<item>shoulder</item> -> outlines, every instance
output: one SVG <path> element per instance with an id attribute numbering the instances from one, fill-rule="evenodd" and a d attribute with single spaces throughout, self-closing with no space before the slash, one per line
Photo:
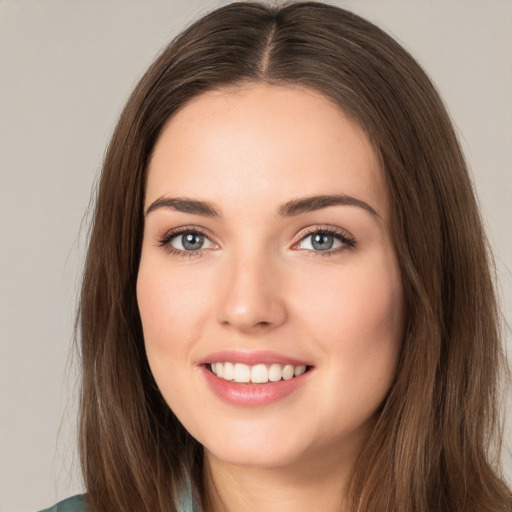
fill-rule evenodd
<path id="1" fill-rule="evenodd" d="M 78 495 L 66 499 L 58 503 L 52 507 L 45 509 L 39 512 L 87 512 L 87 508 L 84 495 Z"/>

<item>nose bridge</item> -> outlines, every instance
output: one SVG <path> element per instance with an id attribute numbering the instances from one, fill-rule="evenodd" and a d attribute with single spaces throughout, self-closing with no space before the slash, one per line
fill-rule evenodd
<path id="1" fill-rule="evenodd" d="M 262 247 L 247 247 L 234 250 L 223 263 L 224 267 L 221 273 L 220 293 L 218 303 L 218 318 L 221 323 L 245 332 L 278 326 L 286 319 L 286 308 L 283 293 L 279 288 L 278 263 L 271 252 Z"/>

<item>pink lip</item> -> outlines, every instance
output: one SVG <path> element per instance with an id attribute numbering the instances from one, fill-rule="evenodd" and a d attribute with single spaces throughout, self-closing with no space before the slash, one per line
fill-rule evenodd
<path id="1" fill-rule="evenodd" d="M 202 365 L 217 362 L 224 362 L 241 363 L 252 366 L 260 363 L 265 364 L 277 364 L 298 366 L 303 365 L 310 366 L 307 362 L 286 356 L 285 355 L 269 351 L 255 351 L 247 352 L 236 350 L 225 350 L 210 354 L 204 358 L 198 361 L 198 365 Z"/>
<path id="2" fill-rule="evenodd" d="M 214 375 L 204 364 L 200 369 L 211 389 L 220 399 L 230 404 L 242 407 L 255 407 L 268 405 L 281 399 L 291 394 L 304 384 L 309 377 L 310 371 L 289 380 L 282 380 L 278 382 L 270 382 L 263 384 L 237 383 L 233 381 L 227 381 Z"/>
<path id="3" fill-rule="evenodd" d="M 294 366 L 304 365 L 310 366 L 305 362 L 279 354 L 271 352 L 256 352 L 220 351 L 209 355 L 198 363 L 200 371 L 211 389 L 217 397 L 230 404 L 241 407 L 255 407 L 269 405 L 291 394 L 307 382 L 311 373 L 311 367 L 306 373 L 288 380 L 282 380 L 278 382 L 270 382 L 263 384 L 238 383 L 219 378 L 209 370 L 208 363 L 217 362 L 224 362 L 241 363 L 249 365 L 254 365 L 259 363 L 268 364 L 290 364 Z"/>

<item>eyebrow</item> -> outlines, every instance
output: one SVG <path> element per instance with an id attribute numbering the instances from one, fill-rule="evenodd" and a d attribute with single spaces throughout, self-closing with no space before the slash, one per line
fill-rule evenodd
<path id="1" fill-rule="evenodd" d="M 296 216 L 301 214 L 318 210 L 333 206 L 355 206 L 365 210 L 374 216 L 380 218 L 380 216 L 374 208 L 364 201 L 344 194 L 337 194 L 335 195 L 323 195 L 291 200 L 279 207 L 278 211 L 278 215 L 282 217 Z M 147 215 L 153 211 L 163 207 L 173 208 L 178 211 L 209 217 L 222 217 L 221 212 L 210 202 L 185 198 L 178 198 L 162 196 L 154 201 L 148 208 L 144 214 Z"/>
<path id="2" fill-rule="evenodd" d="M 334 195 L 326 195 L 314 196 L 290 201 L 281 206 L 278 211 L 279 215 L 285 217 L 299 215 L 308 212 L 314 211 L 332 206 L 355 206 L 363 209 L 375 216 L 380 218 L 380 216 L 374 208 L 364 201 L 344 194 L 338 194 Z"/>
<path id="3" fill-rule="evenodd" d="M 188 198 L 175 198 L 162 196 L 154 201 L 148 208 L 145 213 L 146 216 L 154 210 L 164 207 L 172 208 L 178 211 L 210 217 L 221 217 L 221 213 L 209 202 L 190 199 Z"/>

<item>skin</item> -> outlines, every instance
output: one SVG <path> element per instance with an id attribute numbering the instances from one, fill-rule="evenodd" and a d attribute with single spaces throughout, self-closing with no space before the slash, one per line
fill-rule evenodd
<path id="1" fill-rule="evenodd" d="M 137 292 L 149 364 L 164 398 L 189 432 L 205 447 L 205 464 L 212 511 L 283 511 L 340 510 L 346 479 L 366 438 L 375 413 L 393 382 L 403 334 L 403 294 L 398 264 L 389 229 L 389 207 L 383 175 L 375 153 L 365 133 L 326 98 L 313 91 L 298 87 L 251 84 L 210 92 L 197 97 L 169 120 L 156 144 L 149 169 L 145 204 L 146 210 L 161 197 L 191 198 L 211 203 L 222 216 L 207 216 L 155 205 L 146 216 Z M 273 403 L 256 407 L 240 407 L 223 401 L 210 389 L 199 362 L 215 351 L 230 349 L 252 352 L 267 349 L 308 363 L 312 368 L 295 392 Z M 341 193 L 365 202 L 374 212 L 357 205 L 334 205 L 290 216 L 278 215 L 279 207 L 293 199 Z M 180 250 L 180 235 L 161 245 L 170 229 L 199 226 L 207 237 L 201 252 Z M 339 242 L 331 254 L 313 249 L 308 230 L 333 229 L 354 244 Z"/>

